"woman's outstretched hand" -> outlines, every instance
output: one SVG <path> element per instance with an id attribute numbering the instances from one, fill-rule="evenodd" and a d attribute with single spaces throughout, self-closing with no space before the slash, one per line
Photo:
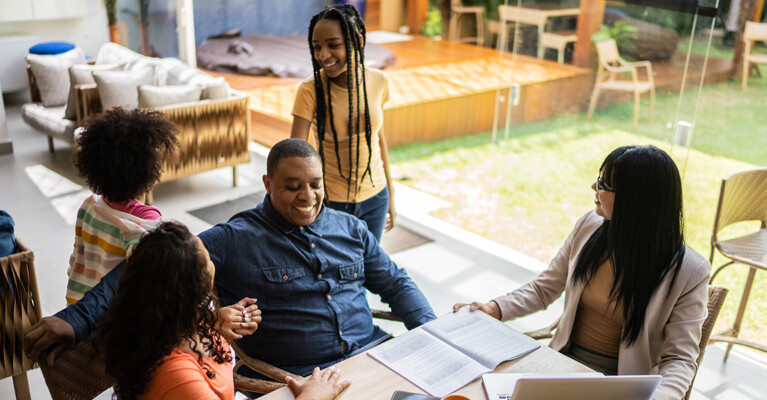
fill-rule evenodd
<path id="1" fill-rule="evenodd" d="M 501 314 L 500 309 L 498 305 L 495 301 L 491 301 L 487 303 L 483 303 L 475 301 L 470 304 L 462 303 L 456 303 L 453 307 L 453 311 L 456 312 L 461 308 L 465 306 L 469 306 L 469 311 L 474 311 L 478 310 L 483 312 L 499 320 L 501 319 Z"/>
<path id="2" fill-rule="evenodd" d="M 298 381 L 289 376 L 286 379 L 287 385 L 296 397 L 296 400 L 331 400 L 337 396 L 351 384 L 351 379 L 346 379 L 339 382 L 340 376 L 340 370 L 334 367 L 330 367 L 321 372 L 317 366 L 309 378 L 299 383 Z"/>

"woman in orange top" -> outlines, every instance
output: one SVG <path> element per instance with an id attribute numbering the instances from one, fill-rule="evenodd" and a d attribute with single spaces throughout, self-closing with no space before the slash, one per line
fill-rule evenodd
<path id="1" fill-rule="evenodd" d="M 219 318 L 211 305 L 215 297 L 211 294 L 215 269 L 202 242 L 183 225 L 176 222 L 164 222 L 154 231 L 143 237 L 128 260 L 117 291 L 98 333 L 97 341 L 105 357 L 106 370 L 116 381 L 115 393 L 122 399 L 234 399 L 231 352 L 227 342 L 215 327 L 219 326 Z M 288 384 L 300 400 L 330 400 L 349 385 L 349 381 L 338 382 L 338 371 L 332 368 L 321 372 L 317 369 L 309 380 L 302 384 L 288 379 Z"/>

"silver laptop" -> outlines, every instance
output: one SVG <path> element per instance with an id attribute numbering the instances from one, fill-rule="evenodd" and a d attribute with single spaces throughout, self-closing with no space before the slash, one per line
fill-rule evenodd
<path id="1" fill-rule="evenodd" d="M 632 375 L 604 376 L 599 374 L 520 374 L 499 373 L 483 375 L 483 381 L 489 400 L 528 400 L 551 399 L 586 400 L 649 400 L 662 379 L 659 375 Z"/>

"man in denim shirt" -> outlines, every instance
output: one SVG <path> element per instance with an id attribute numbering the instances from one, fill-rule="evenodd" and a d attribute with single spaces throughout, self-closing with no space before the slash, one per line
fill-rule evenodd
<path id="1" fill-rule="evenodd" d="M 423 295 L 403 270 L 396 267 L 361 221 L 348 214 L 322 207 L 324 194 L 321 161 L 315 150 L 307 142 L 288 138 L 274 146 L 267 160 L 267 174 L 263 178 L 267 193 L 263 202 L 253 209 L 238 213 L 225 224 L 219 224 L 199 235 L 216 267 L 215 283 L 224 304 L 233 304 L 244 297 L 258 298 L 262 319 L 255 334 L 243 337 L 238 343 L 246 353 L 299 375 L 308 375 L 315 366 L 325 367 L 382 342 L 389 336 L 374 325 L 366 297 L 366 289 L 378 294 L 404 322 L 409 330 L 435 318 L 434 313 Z M 27 347 L 35 358 L 42 350 L 60 342 L 57 333 L 74 329 L 68 341 L 81 340 L 99 323 L 114 292 L 117 278 L 104 278 L 104 284 L 92 289 L 93 294 L 55 315 L 64 321 L 47 319 L 27 336 Z M 117 275 L 123 271 L 121 267 L 115 269 Z M 65 320 L 72 328 L 61 325 Z"/>

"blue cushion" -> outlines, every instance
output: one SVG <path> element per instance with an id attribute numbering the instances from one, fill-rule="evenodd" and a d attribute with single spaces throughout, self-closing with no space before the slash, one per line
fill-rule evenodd
<path id="1" fill-rule="evenodd" d="M 67 42 L 44 42 L 35 45 L 29 48 L 29 53 L 33 54 L 44 55 L 52 55 L 64 53 L 72 49 L 76 46 L 74 44 Z"/>

